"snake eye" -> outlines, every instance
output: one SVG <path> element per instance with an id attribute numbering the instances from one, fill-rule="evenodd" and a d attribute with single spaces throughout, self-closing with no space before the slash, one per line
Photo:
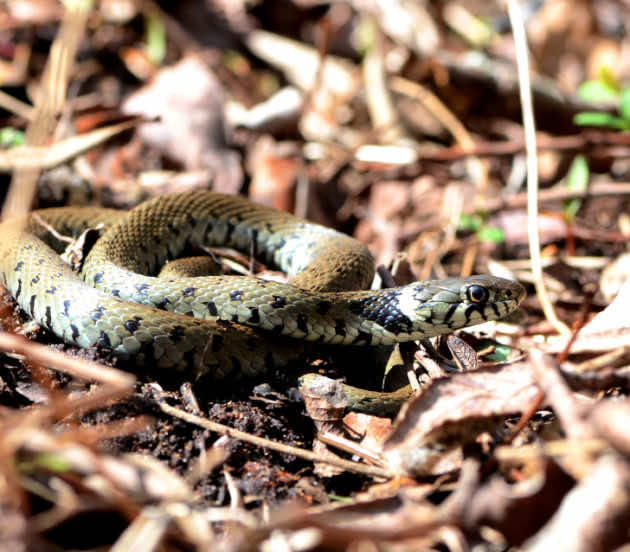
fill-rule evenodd
<path id="1" fill-rule="evenodd" d="M 466 290 L 466 296 L 468 300 L 474 303 L 478 303 L 486 301 L 488 298 L 488 293 L 487 289 L 479 285 L 470 285 Z"/>

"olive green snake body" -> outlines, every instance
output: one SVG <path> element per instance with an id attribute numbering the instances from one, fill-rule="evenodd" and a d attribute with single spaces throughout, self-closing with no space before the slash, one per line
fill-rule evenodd
<path id="1" fill-rule="evenodd" d="M 377 345 L 413 340 L 448 333 L 460 328 L 503 317 L 516 308 L 525 294 L 519 283 L 488 276 L 421 282 L 379 291 L 353 291 L 367 288 L 373 277 L 373 258 L 366 247 L 348 236 L 238 197 L 203 191 L 194 191 L 163 196 L 146 202 L 128 212 L 91 208 L 45 208 L 25 217 L 9 219 L 0 224 L 0 280 L 27 314 L 66 342 L 86 348 L 99 345 L 148 368 L 172 368 L 221 380 L 256 376 L 275 367 L 283 366 L 300 353 L 303 340 L 331 344 Z M 253 251 L 264 262 L 289 274 L 290 285 L 250 277 L 217 276 L 173 278 L 155 277 L 163 263 L 177 257 L 191 247 L 221 245 L 247 252 Z M 57 255 L 60 244 L 45 225 L 53 226 L 60 234 L 75 235 L 100 223 L 108 227 L 86 258 L 80 279 Z"/>

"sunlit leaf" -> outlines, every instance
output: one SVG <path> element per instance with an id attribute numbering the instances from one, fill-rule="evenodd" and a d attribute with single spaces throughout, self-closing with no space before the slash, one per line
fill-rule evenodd
<path id="1" fill-rule="evenodd" d="M 164 60 L 166 53 L 166 32 L 164 24 L 161 18 L 156 13 L 149 13 L 146 17 L 146 41 L 145 50 L 148 57 L 154 65 L 161 65 Z"/>
<path id="2" fill-rule="evenodd" d="M 477 231 L 477 235 L 479 239 L 483 242 L 490 243 L 501 243 L 505 240 L 505 236 L 503 230 L 497 227 L 489 226 L 483 226 Z"/>
<path id="3" fill-rule="evenodd" d="M 591 80 L 583 83 L 579 86 L 578 91 L 579 97 L 586 101 L 596 103 L 609 103 L 611 102 L 618 103 L 620 94 L 618 90 L 612 87 L 607 83 L 601 80 Z"/>
<path id="4" fill-rule="evenodd" d="M 493 352 L 483 357 L 488 361 L 501 362 L 505 362 L 508 360 L 512 350 L 510 347 L 503 345 L 497 343 L 494 348 Z"/>
<path id="5" fill-rule="evenodd" d="M 25 144 L 24 143 L 24 134 L 23 132 L 12 127 L 5 127 L 0 129 L 0 149 L 6 149 Z"/>
<path id="6" fill-rule="evenodd" d="M 630 128 L 630 121 L 627 121 L 619 117 L 611 115 L 607 113 L 595 112 L 583 112 L 575 115 L 573 121 L 576 125 L 585 126 L 601 126 L 621 130 L 625 130 Z"/>
<path id="7" fill-rule="evenodd" d="M 483 217 L 476 213 L 474 214 L 461 214 L 458 223 L 458 229 L 465 231 L 470 231 L 477 232 L 481 227 L 484 223 Z"/>
<path id="8" fill-rule="evenodd" d="M 630 121 L 630 86 L 629 88 L 624 89 L 621 95 L 619 108 L 619 112 L 625 121 Z"/>

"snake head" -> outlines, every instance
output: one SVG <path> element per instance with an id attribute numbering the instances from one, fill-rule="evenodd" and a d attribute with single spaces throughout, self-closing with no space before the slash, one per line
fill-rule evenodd
<path id="1" fill-rule="evenodd" d="M 406 316 L 413 326 L 408 331 L 414 338 L 445 334 L 455 330 L 493 320 L 501 319 L 516 309 L 525 297 L 525 289 L 518 283 L 510 280 L 484 275 L 465 278 L 455 278 L 443 280 L 417 282 L 400 289 L 401 293 L 398 299 L 400 310 Z"/>

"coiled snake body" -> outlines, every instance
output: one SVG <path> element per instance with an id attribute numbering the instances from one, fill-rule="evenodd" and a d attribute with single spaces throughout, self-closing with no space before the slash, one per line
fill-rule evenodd
<path id="1" fill-rule="evenodd" d="M 202 191 L 167 195 L 144 203 L 127 213 L 96 208 L 66 208 L 41 210 L 24 218 L 7 220 L 0 225 L 0 279 L 27 314 L 68 343 L 86 347 L 99 345 L 148 367 L 186 369 L 218 379 L 250 377 L 276 366 L 284 365 L 300 351 L 300 340 L 328 343 L 373 345 L 416 340 L 502 317 L 515 309 L 524 296 L 524 289 L 515 282 L 487 276 L 412 283 L 407 286 L 377 291 L 349 291 L 368 287 L 373 275 L 373 260 L 367 248 L 350 237 L 241 198 Z M 290 286 L 251 277 L 213 277 L 156 278 L 160 266 L 192 246 L 223 245 L 248 252 L 253 249 L 261 260 L 290 274 Z M 63 234 L 76 234 L 100 222 L 109 227 L 93 248 L 85 262 L 81 280 L 56 254 L 59 244 L 37 217 Z M 278 339 L 279 334 L 297 339 Z"/>

